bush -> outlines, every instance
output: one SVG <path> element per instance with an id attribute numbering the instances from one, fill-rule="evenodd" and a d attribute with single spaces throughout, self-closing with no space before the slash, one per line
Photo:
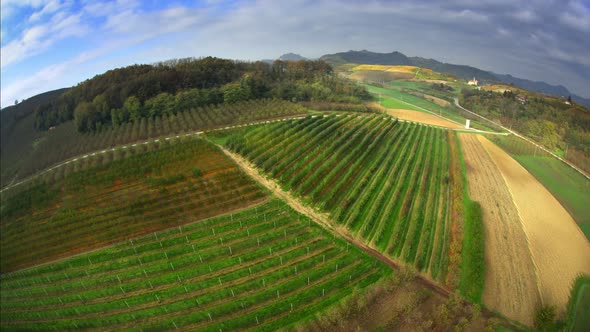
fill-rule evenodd
<path id="1" fill-rule="evenodd" d="M 556 316 L 556 308 L 553 306 L 543 306 L 538 309 L 535 315 L 535 327 L 543 331 L 549 329 L 554 325 L 554 321 Z"/>
<path id="2" fill-rule="evenodd" d="M 193 177 L 196 178 L 200 178 L 202 175 L 202 171 L 198 168 L 194 168 L 192 171 Z"/>

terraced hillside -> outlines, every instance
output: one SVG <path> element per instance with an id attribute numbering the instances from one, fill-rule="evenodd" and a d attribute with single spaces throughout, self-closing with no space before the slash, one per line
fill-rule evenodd
<path id="1" fill-rule="evenodd" d="M 253 100 L 232 104 L 200 107 L 191 109 L 175 109 L 173 113 L 144 118 L 114 126 L 106 126 L 99 130 L 89 133 L 83 133 L 77 132 L 73 121 L 64 123 L 48 131 L 40 131 L 32 132 L 34 113 L 27 115 L 24 120 L 16 123 L 13 130 L 2 135 L 9 134 L 13 136 L 2 136 L 0 181 L 3 187 L 12 182 L 16 182 L 38 172 L 67 159 L 87 153 L 154 138 L 190 132 L 209 130 L 222 127 L 305 114 L 306 110 L 299 105 L 280 100 Z"/>
<path id="2" fill-rule="evenodd" d="M 180 142 L 161 144 L 157 150 L 106 163 L 75 172 L 61 180 L 37 183 L 22 191 L 20 187 L 2 193 L 1 221 L 0 225 L 1 267 L 3 273 L 96 248 L 151 232 L 192 222 L 245 207 L 266 199 L 259 186 L 238 169 L 217 147 L 202 139 L 190 139 Z M 114 158 L 109 153 L 99 158 Z"/>
<path id="3" fill-rule="evenodd" d="M 277 199 L 242 211 L 153 233 L 104 249 L 50 264 L 1 276 L 1 328 L 12 331 L 42 329 L 47 330 L 88 329 L 111 330 L 197 330 L 223 331 L 241 329 L 272 330 L 292 325 L 323 310 L 352 293 L 354 288 L 364 288 L 392 272 L 385 265 L 331 235 Z"/>
<path id="4" fill-rule="evenodd" d="M 324 210 L 330 212 L 333 220 L 389 256 L 411 264 L 440 281 L 444 281 L 449 267 L 449 246 L 454 237 L 451 233 L 451 203 L 450 154 L 447 130 L 411 123 L 397 121 L 393 118 L 380 115 L 364 116 L 335 116 L 308 118 L 261 126 L 238 132 L 229 138 L 226 143 L 229 148 L 243 155 L 264 171 L 278 180 L 283 186 Z"/>

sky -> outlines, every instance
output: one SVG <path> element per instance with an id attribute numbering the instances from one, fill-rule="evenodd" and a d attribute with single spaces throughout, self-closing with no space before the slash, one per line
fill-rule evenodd
<path id="1" fill-rule="evenodd" d="M 152 63 L 173 58 L 212 56 L 244 60 L 274 59 L 285 53 L 294 52 L 309 58 L 316 58 L 324 54 L 363 49 L 379 52 L 399 51 L 409 56 L 421 56 L 451 63 L 470 65 L 498 73 L 563 85 L 572 92 L 583 97 L 590 97 L 590 0 L 450 0 L 446 1 L 406 0 L 395 1 L 373 0 L 360 1 L 308 0 L 260 0 L 146 1 L 124 0 L 102 1 L 80 0 L 1 0 L 0 64 L 1 68 L 1 107 L 46 91 L 71 86 L 111 69 L 138 63 Z"/>

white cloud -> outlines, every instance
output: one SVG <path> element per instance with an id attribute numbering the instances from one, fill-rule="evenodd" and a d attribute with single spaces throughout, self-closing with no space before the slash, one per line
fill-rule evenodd
<path id="1" fill-rule="evenodd" d="M 590 32 L 590 8 L 589 8 L 578 1 L 569 1 L 559 16 L 559 21 L 564 24 L 574 29 L 585 33 Z"/>
<path id="2" fill-rule="evenodd" d="M 31 8 L 35 9 L 40 8 L 48 4 L 51 0 L 2 0 L 0 3 L 0 10 L 2 22 L 8 19 L 17 11 L 22 8 Z"/>
<path id="3" fill-rule="evenodd" d="M 88 32 L 88 28 L 81 23 L 81 14 L 69 15 L 60 11 L 52 17 L 47 23 L 39 24 L 31 27 L 23 31 L 20 38 L 11 41 L 0 49 L 0 55 L 1 69 L 18 62 L 25 60 L 25 59 L 43 52 L 57 42 L 68 37 L 77 36 L 82 36 Z"/>
<path id="4" fill-rule="evenodd" d="M 53 0 L 48 3 L 40 10 L 35 12 L 29 17 L 29 21 L 31 22 L 35 22 L 39 20 L 45 16 L 53 13 L 62 8 L 65 5 L 58 0 Z"/>
<path id="5" fill-rule="evenodd" d="M 1 104 L 4 107 L 11 105 L 14 100 L 26 98 L 49 90 L 47 86 L 54 86 L 55 82 L 66 73 L 70 67 L 67 63 L 63 63 L 50 66 L 42 70 L 31 76 L 21 78 L 8 85 L 2 85 Z"/>
<path id="6" fill-rule="evenodd" d="M 519 11 L 518 11 L 512 15 L 516 20 L 526 23 L 533 23 L 538 21 L 539 19 L 537 15 L 533 11 L 529 10 L 521 10 Z"/>
<path id="7" fill-rule="evenodd" d="M 135 0 L 129 0 L 125 1 L 120 0 L 116 1 L 99 2 L 91 1 L 85 5 L 82 9 L 83 12 L 89 15 L 97 17 L 106 17 L 110 16 L 126 11 L 135 9 L 139 7 L 140 3 Z"/>
<path id="8" fill-rule="evenodd" d="M 366 49 L 383 52 L 400 51 L 408 55 L 429 56 L 450 62 L 475 65 L 487 69 L 529 77 L 538 71 L 538 63 L 549 63 L 565 77 L 575 71 L 569 65 L 587 65 L 588 45 L 580 41 L 589 32 L 590 14 L 579 2 L 569 1 L 565 4 L 549 2 L 533 2 L 522 0 L 451 0 L 442 2 L 399 0 L 394 4 L 384 0 L 369 0 L 362 3 L 354 0 L 335 1 L 331 0 L 293 0 L 286 2 L 264 0 L 224 3 L 213 0 L 201 2 L 198 9 L 166 4 L 157 6 L 165 8 L 151 11 L 144 8 L 143 2 L 132 0 L 95 1 L 81 0 L 78 13 L 57 10 L 52 14 L 41 14 L 16 35 L 13 29 L 7 31 L 16 41 L 2 47 L 2 69 L 7 61 L 13 64 L 27 57 L 49 51 L 59 41 L 72 36 L 88 36 L 86 40 L 96 46 L 64 62 L 76 67 L 81 79 L 109 68 L 133 63 L 157 61 L 175 57 L 211 55 L 252 60 L 277 56 L 290 50 L 309 57 L 351 49 Z M 28 78 L 18 82 L 3 82 L 2 91 L 4 104 L 5 85 L 20 93 L 7 99 L 26 97 L 38 92 L 75 83 L 73 75 L 55 65 L 44 69 L 33 75 L 37 80 L 54 83 L 40 85 Z M 50 9 L 51 0 L 24 0 L 39 13 Z M 8 0 L 11 9 L 19 1 Z M 546 70 L 535 77 L 541 80 Z M 545 79 L 550 81 L 554 77 L 547 74 Z M 84 24 L 93 24 L 92 29 Z"/>

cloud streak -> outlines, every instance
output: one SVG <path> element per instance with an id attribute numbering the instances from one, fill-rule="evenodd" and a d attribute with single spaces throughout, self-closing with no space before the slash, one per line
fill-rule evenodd
<path id="1" fill-rule="evenodd" d="M 26 24 L 7 42 L 2 45 L 2 70 L 9 72 L 34 62 L 39 56 L 56 52 L 56 45 L 74 41 L 70 46 L 75 52 L 39 69 L 30 76 L 48 82 L 43 86 L 54 88 L 76 84 L 72 75 L 60 70 L 60 64 L 75 63 L 80 72 L 91 74 L 98 68 L 108 69 L 115 66 L 177 57 L 210 55 L 249 60 L 269 58 L 291 51 L 310 57 L 352 49 L 366 49 L 383 52 L 400 51 L 410 55 L 430 57 L 447 62 L 473 65 L 488 70 L 566 86 L 576 93 L 590 98 L 590 44 L 587 39 L 590 32 L 590 9 L 580 0 L 500 0 L 398 1 L 370 0 L 366 2 L 321 0 L 316 1 L 296 0 L 281 2 L 266 0 L 183 2 L 179 0 L 171 4 L 151 4 L 132 0 L 67 2 L 55 0 L 35 0 L 17 1 L 2 1 L 2 7 L 14 12 L 28 6 L 30 13 Z M 7 105 L 17 92 L 28 96 L 41 91 L 27 78 L 14 76 L 2 85 L 2 105 Z M 73 44 L 80 40 L 86 40 L 85 48 Z"/>

